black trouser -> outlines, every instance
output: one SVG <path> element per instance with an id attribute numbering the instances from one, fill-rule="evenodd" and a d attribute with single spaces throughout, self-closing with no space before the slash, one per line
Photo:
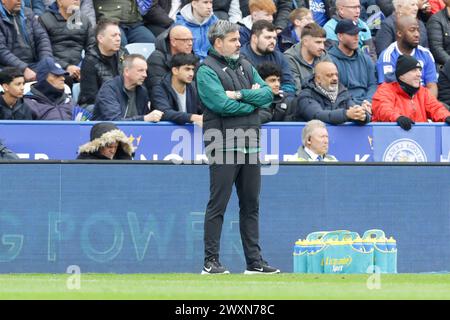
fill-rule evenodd
<path id="1" fill-rule="evenodd" d="M 240 210 L 239 215 L 240 233 L 247 265 L 250 266 L 256 262 L 260 262 L 261 259 L 259 243 L 259 199 L 261 180 L 261 170 L 259 162 L 256 164 L 248 164 L 249 155 L 245 155 L 245 164 L 210 164 L 209 168 L 210 174 L 210 198 L 206 210 L 204 228 L 205 261 L 212 259 L 219 259 L 220 241 L 225 210 L 231 195 L 233 184 L 235 184 L 239 201 Z"/>

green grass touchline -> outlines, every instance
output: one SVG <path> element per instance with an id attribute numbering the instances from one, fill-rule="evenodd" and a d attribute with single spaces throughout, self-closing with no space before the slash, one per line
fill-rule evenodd
<path id="1" fill-rule="evenodd" d="M 284 299 L 288 300 L 295 299 L 450 299 L 450 274 L 405 274 L 373 276 L 365 275 L 312 275 L 288 274 L 256 276 L 234 275 L 203 276 L 195 274 L 82 274 L 79 280 L 68 274 L 1 274 L 0 279 L 0 299 L 153 299 L 196 300 L 211 299 L 215 300 L 228 299 Z M 76 289 L 78 282 L 81 288 Z"/>

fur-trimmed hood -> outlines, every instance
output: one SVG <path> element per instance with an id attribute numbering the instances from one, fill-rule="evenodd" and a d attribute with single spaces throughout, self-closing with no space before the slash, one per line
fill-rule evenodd
<path id="1" fill-rule="evenodd" d="M 135 150 L 130 139 L 126 136 L 124 132 L 118 129 L 114 129 L 103 133 L 100 137 L 92 139 L 91 141 L 85 144 L 80 146 L 78 151 L 80 155 L 83 154 L 94 154 L 98 153 L 101 148 L 106 146 L 111 143 L 118 142 L 119 146 L 114 159 L 131 159 L 133 155 Z"/>

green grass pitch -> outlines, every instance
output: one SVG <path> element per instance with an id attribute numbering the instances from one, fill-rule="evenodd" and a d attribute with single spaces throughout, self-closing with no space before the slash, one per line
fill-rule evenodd
<path id="1" fill-rule="evenodd" d="M 132 299 L 197 300 L 272 299 L 294 300 L 307 299 L 450 299 L 450 274 L 409 274 L 379 275 L 379 280 L 375 277 L 369 279 L 369 275 L 337 275 L 287 274 L 275 275 L 241 275 L 235 274 L 229 275 L 203 276 L 195 274 L 80 274 L 80 288 L 76 289 L 77 280 L 68 274 L 0 274 L 0 299 Z M 373 288 L 369 290 L 368 283 Z"/>

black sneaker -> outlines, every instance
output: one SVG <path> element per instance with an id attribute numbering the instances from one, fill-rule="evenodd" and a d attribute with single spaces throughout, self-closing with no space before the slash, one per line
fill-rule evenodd
<path id="1" fill-rule="evenodd" d="M 267 262 L 263 261 L 258 264 L 254 265 L 251 267 L 247 267 L 247 268 L 244 272 L 244 274 L 275 274 L 280 273 L 280 270 L 273 267 L 269 266 Z"/>
<path id="2" fill-rule="evenodd" d="M 213 259 L 206 262 L 201 273 L 202 275 L 207 274 L 228 274 L 230 273 L 226 268 L 222 266 L 218 260 Z"/>

